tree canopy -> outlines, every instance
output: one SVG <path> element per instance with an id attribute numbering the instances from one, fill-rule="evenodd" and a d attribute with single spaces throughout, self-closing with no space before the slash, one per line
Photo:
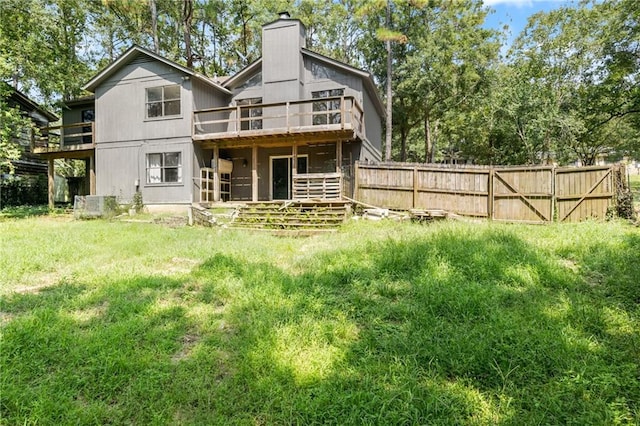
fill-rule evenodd
<path id="1" fill-rule="evenodd" d="M 81 87 L 95 73 L 135 43 L 210 76 L 230 75 L 260 57 L 260 26 L 277 18 L 277 12 L 287 10 L 307 26 L 307 44 L 310 49 L 372 72 L 380 88 L 381 96 L 392 102 L 392 159 L 403 161 L 452 161 L 457 158 L 473 160 L 477 163 L 527 164 L 579 161 L 591 165 L 599 155 L 640 157 L 640 100 L 640 10 L 635 0 L 586 1 L 533 16 L 505 54 L 504 35 L 486 26 L 485 19 L 493 11 L 479 0 L 339 0 L 322 2 L 305 0 L 5 0 L 0 1 L 0 78 L 49 107 L 58 107 L 65 101 L 81 95 Z M 3 128 L 9 129 L 17 114 L 2 103 Z M 4 138 L 1 146 L 3 158 L 14 154 Z"/>

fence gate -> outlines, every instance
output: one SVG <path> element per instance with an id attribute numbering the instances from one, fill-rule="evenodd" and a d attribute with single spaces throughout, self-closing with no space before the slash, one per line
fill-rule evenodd
<path id="1" fill-rule="evenodd" d="M 578 221 L 590 218 L 605 218 L 614 196 L 612 166 L 594 166 L 596 167 L 570 168 L 557 168 L 555 173 L 556 200 L 558 216 L 557 221 Z"/>
<path id="2" fill-rule="evenodd" d="M 497 220 L 534 223 L 549 222 L 553 220 L 553 167 L 536 167 L 534 168 L 512 168 L 494 169 L 493 173 L 492 196 L 492 219 Z"/>

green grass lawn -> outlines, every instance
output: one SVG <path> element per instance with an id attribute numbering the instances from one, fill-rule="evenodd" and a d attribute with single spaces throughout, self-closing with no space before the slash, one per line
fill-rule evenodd
<path id="1" fill-rule="evenodd" d="M 621 221 L 532 226 L 485 223 L 350 223 L 337 234 L 298 239 L 209 228 L 173 228 L 156 224 L 72 220 L 68 216 L 0 219 L 0 424 L 202 424 L 515 424 L 639 424 L 640 412 L 640 229 Z"/>

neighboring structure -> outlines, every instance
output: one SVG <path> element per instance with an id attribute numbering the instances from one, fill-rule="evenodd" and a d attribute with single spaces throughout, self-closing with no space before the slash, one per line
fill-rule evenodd
<path id="1" fill-rule="evenodd" d="M 283 13 L 278 20 L 263 26 L 263 50 L 261 58 L 222 83 L 215 81 L 141 47 L 135 45 L 83 87 L 96 96 L 70 103 L 63 116 L 62 135 L 53 143 L 46 140 L 36 150 L 48 158 L 86 158 L 91 179 L 91 194 L 119 196 L 122 201 L 131 200 L 136 191 L 141 191 L 145 205 L 206 203 L 220 201 L 257 201 L 313 197 L 332 198 L 341 196 L 344 172 L 357 161 L 380 160 L 383 108 L 370 74 L 305 49 L 305 26 Z"/>
<path id="2" fill-rule="evenodd" d="M 12 161 L 14 168 L 14 173 L 16 176 L 31 177 L 43 175 L 46 176 L 47 172 L 47 163 L 37 156 L 32 153 L 31 146 L 31 140 L 32 136 L 31 132 L 25 131 L 19 131 L 16 135 L 16 142 L 22 147 L 22 154 L 19 160 Z M 16 89 L 6 85 L 8 93 L 7 102 L 8 106 L 19 109 L 25 116 L 30 118 L 36 128 L 41 129 L 48 127 L 50 122 L 54 122 L 58 120 L 57 116 L 41 106 Z"/>

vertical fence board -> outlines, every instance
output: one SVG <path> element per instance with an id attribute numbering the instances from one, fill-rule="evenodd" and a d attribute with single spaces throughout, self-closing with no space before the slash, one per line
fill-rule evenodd
<path id="1" fill-rule="evenodd" d="M 604 218 L 613 201 L 614 191 L 612 167 L 555 168 L 548 166 L 522 167 L 445 167 L 437 165 L 409 164 L 384 164 L 358 164 L 353 180 L 359 200 L 368 204 L 394 209 L 408 209 L 443 210 L 466 216 L 491 218 L 496 220 L 518 222 L 549 222 L 554 220 L 554 212 L 558 221 L 576 221 L 592 218 Z"/>

